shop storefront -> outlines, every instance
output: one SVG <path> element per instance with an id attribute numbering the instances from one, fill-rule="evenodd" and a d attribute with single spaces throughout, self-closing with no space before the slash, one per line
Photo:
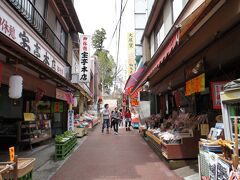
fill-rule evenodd
<path id="1" fill-rule="evenodd" d="M 10 146 L 16 146 L 22 148 L 32 148 L 33 144 L 39 143 L 50 139 L 57 134 L 60 134 L 67 129 L 67 112 L 68 108 L 67 99 L 67 95 L 79 89 L 69 81 L 69 65 L 67 61 L 63 59 L 39 35 L 22 19 L 6 4 L 2 3 L 0 6 L 0 67 L 0 140 L 0 147 L 6 149 Z"/>
<path id="2" fill-rule="evenodd" d="M 137 83 L 139 87 L 147 78 L 149 82 L 151 91 L 155 96 L 155 105 L 154 109 L 160 108 L 158 115 L 153 115 L 149 118 L 147 123 L 150 128 L 147 132 L 147 135 L 154 145 L 168 159 L 174 159 L 197 158 L 198 153 L 198 142 L 201 137 L 206 137 L 209 133 L 211 127 L 215 127 L 216 122 L 221 122 L 221 117 L 222 113 L 220 107 L 220 92 L 226 82 L 239 78 L 239 56 L 238 45 L 240 41 L 239 37 L 240 31 L 239 22 L 237 19 L 240 13 L 229 10 L 234 7 L 239 3 L 233 1 L 228 3 L 221 8 L 205 23 L 197 31 L 191 30 L 195 28 L 194 23 L 188 20 L 189 26 L 181 26 L 179 44 L 165 60 L 165 63 L 159 65 L 158 70 L 152 69 L 153 73 L 149 77 L 145 77 Z M 182 35 L 185 29 L 190 27 L 189 33 L 195 33 L 194 36 L 186 38 L 189 34 Z M 187 144 L 191 141 L 193 149 L 189 151 L 185 148 L 191 146 Z M 179 154 L 173 150 L 179 149 Z M 211 39 L 214 33 L 219 32 Z M 229 23 L 231 18 L 231 26 Z"/>

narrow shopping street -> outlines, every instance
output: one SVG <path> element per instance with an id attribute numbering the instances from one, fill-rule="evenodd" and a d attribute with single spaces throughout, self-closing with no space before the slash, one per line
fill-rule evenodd
<path id="1" fill-rule="evenodd" d="M 159 158 L 147 144 L 142 137 L 138 133 L 138 129 L 127 133 L 124 129 L 120 129 L 119 135 L 114 135 L 113 131 L 109 134 L 100 134 L 100 124 L 89 136 L 85 142 L 78 148 L 64 164 L 56 173 L 51 179 L 53 180 L 76 179 L 86 180 L 113 179 L 130 179 L 159 180 L 164 180 L 181 179 L 162 162 Z"/>

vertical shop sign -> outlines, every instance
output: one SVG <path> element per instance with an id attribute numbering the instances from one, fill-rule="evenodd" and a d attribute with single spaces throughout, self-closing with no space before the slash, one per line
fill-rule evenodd
<path id="1" fill-rule="evenodd" d="M 51 105 L 51 112 L 54 113 L 59 113 L 63 112 L 63 102 L 59 101 L 57 102 L 52 102 Z"/>
<path id="2" fill-rule="evenodd" d="M 9 149 L 9 153 L 10 161 L 12 161 L 13 163 L 15 156 L 15 151 L 14 147 L 10 147 Z"/>
<path id="3" fill-rule="evenodd" d="M 135 71 L 135 47 L 134 34 L 133 32 L 129 32 L 127 37 L 128 39 L 127 38 L 128 42 L 128 75 L 130 75 L 134 73 Z"/>
<path id="4" fill-rule="evenodd" d="M 74 129 L 74 110 L 68 110 L 68 131 L 73 131 Z"/>
<path id="5" fill-rule="evenodd" d="M 211 89 L 212 99 L 213 105 L 213 109 L 221 109 L 221 103 L 220 96 L 220 92 L 224 90 L 224 85 L 228 82 L 223 81 L 221 82 L 211 82 Z"/>
<path id="6" fill-rule="evenodd" d="M 85 35 L 81 35 L 80 38 L 80 60 L 79 77 L 79 81 L 82 82 L 90 82 L 90 69 L 91 65 L 90 58 L 90 36 Z"/>

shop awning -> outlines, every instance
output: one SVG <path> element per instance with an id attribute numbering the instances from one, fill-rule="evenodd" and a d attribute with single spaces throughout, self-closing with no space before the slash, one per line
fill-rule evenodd
<path id="1" fill-rule="evenodd" d="M 140 68 L 140 69 L 136 71 L 136 72 L 130 75 L 125 85 L 125 91 L 131 87 L 135 86 L 141 74 L 143 73 L 144 69 L 145 68 Z"/>
<path id="2" fill-rule="evenodd" d="M 137 83 L 136 84 L 133 88 L 131 92 L 131 94 L 134 94 L 136 90 L 138 90 L 147 80 L 152 74 L 166 58 L 172 51 L 178 43 L 179 41 L 179 35 L 180 31 L 178 28 L 174 34 L 173 34 L 171 39 L 169 41 L 165 46 L 153 63 L 148 66 L 146 70 L 141 76 Z"/>

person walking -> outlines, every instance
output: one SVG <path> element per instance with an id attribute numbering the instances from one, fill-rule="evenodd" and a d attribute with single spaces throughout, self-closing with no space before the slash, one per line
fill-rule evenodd
<path id="1" fill-rule="evenodd" d="M 120 118 L 119 113 L 117 108 L 114 109 L 116 110 L 112 113 L 112 117 L 113 121 L 112 121 L 114 129 L 114 132 L 117 136 L 118 132 L 118 128 L 119 120 Z"/>
<path id="2" fill-rule="evenodd" d="M 102 113 L 103 115 L 103 120 L 102 129 L 102 133 L 104 133 L 104 130 L 106 126 L 107 128 L 107 132 L 109 135 L 109 130 L 110 116 L 109 106 L 110 105 L 106 104 L 104 105 L 104 109 Z"/>
<path id="3" fill-rule="evenodd" d="M 123 113 L 121 108 L 119 111 L 120 120 L 119 118 L 119 127 L 123 127 Z"/>
<path id="4" fill-rule="evenodd" d="M 126 131 L 130 131 L 131 123 L 131 113 L 129 109 L 127 108 L 125 115 L 125 123 Z"/>

